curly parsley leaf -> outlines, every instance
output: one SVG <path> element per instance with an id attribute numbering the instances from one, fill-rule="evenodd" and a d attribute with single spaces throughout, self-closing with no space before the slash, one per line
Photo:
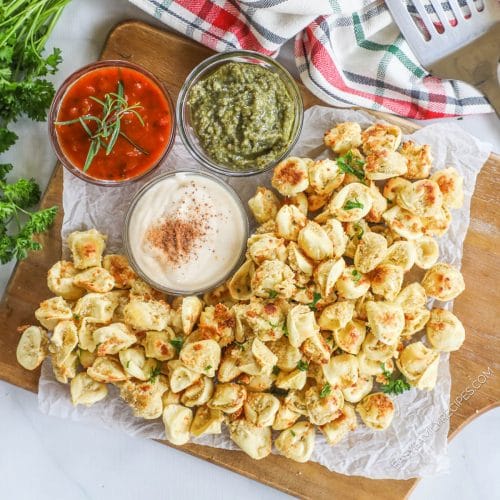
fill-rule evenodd
<path id="1" fill-rule="evenodd" d="M 300 360 L 299 361 L 297 364 L 297 369 L 300 371 L 307 371 L 309 367 L 309 365 L 306 361 Z"/>
<path id="2" fill-rule="evenodd" d="M 324 398 L 330 394 L 331 394 L 331 386 L 327 381 L 323 386 L 319 394 L 320 398 Z"/>
<path id="3" fill-rule="evenodd" d="M 411 390 L 411 387 L 402 374 L 400 377 L 393 377 L 392 373 L 386 370 L 384 363 L 381 363 L 382 370 L 387 382 L 381 385 L 381 389 L 383 393 L 397 395 L 401 394 L 407 390 Z"/>
<path id="4" fill-rule="evenodd" d="M 183 345 L 183 339 L 181 338 L 176 338 L 169 340 L 170 344 L 178 351 L 179 353 Z"/>
<path id="5" fill-rule="evenodd" d="M 355 199 L 353 200 L 349 200 L 344 204 L 343 209 L 346 210 L 351 210 L 357 208 L 361 208 L 361 209 L 365 206 L 359 200 Z"/>
<path id="6" fill-rule="evenodd" d="M 277 291 L 272 289 L 268 289 L 267 291 L 270 298 L 273 299 L 277 297 L 278 296 L 278 292 Z"/>
<path id="7" fill-rule="evenodd" d="M 356 283 L 358 283 L 362 277 L 362 274 L 356 269 L 354 269 L 351 274 L 352 274 L 353 280 Z"/>
<path id="8" fill-rule="evenodd" d="M 161 365 L 159 365 L 151 371 L 150 376 L 149 382 L 153 384 L 155 383 L 158 377 L 161 373 Z"/>

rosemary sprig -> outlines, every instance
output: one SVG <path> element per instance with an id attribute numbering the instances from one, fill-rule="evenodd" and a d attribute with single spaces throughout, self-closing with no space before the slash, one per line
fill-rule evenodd
<path id="1" fill-rule="evenodd" d="M 135 143 L 121 129 L 121 122 L 123 117 L 127 114 L 132 113 L 138 119 L 142 126 L 145 125 L 143 119 L 138 110 L 144 107 L 139 103 L 129 105 L 127 100 L 124 95 L 124 88 L 123 83 L 119 80 L 116 93 L 112 92 L 106 93 L 103 100 L 92 96 L 88 97 L 102 106 L 102 118 L 89 114 L 67 121 L 55 122 L 56 125 L 68 125 L 79 123 L 90 138 L 90 144 L 83 170 L 85 173 L 89 168 L 102 147 L 105 151 L 105 155 L 109 155 L 112 151 L 119 137 L 122 137 L 144 155 L 149 155 L 149 152 L 145 150 Z M 96 132 L 92 132 L 87 122 L 96 122 Z"/>

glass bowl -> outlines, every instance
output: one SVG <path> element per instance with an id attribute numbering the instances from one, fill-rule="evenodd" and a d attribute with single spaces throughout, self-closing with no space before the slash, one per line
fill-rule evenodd
<path id="1" fill-rule="evenodd" d="M 84 66 L 69 76 L 58 89 L 52 102 L 48 117 L 49 136 L 54 150 L 59 160 L 68 171 L 83 180 L 94 184 L 106 186 L 118 186 L 134 182 L 148 175 L 162 163 L 169 153 L 174 143 L 176 129 L 175 108 L 172 99 L 163 84 L 150 72 L 138 65 L 119 60 L 104 60 Z M 168 118 L 170 125 L 170 130 L 161 150 L 155 153 L 155 158 L 150 166 L 136 175 L 122 179 L 109 179 L 93 176 L 77 167 L 65 151 L 60 142 L 58 127 L 55 123 L 58 119 L 61 105 L 72 86 L 82 78 L 87 77 L 93 72 L 97 72 L 105 68 L 126 68 L 138 72 L 158 90 L 165 100 L 168 110 Z M 79 111 L 78 115 L 85 114 Z"/>
<path id="2" fill-rule="evenodd" d="M 296 82 L 286 69 L 280 64 L 271 58 L 256 52 L 239 50 L 230 52 L 220 53 L 208 58 L 194 68 L 187 78 L 179 93 L 176 109 L 177 122 L 179 126 L 179 133 L 184 144 L 192 156 L 206 168 L 216 173 L 231 176 L 248 176 L 264 172 L 272 168 L 290 153 L 298 139 L 302 128 L 303 118 L 303 103 L 301 94 Z M 213 160 L 205 150 L 200 142 L 192 124 L 191 110 L 189 103 L 190 93 L 194 85 L 207 77 L 220 66 L 230 62 L 250 63 L 261 66 L 279 75 L 293 101 L 294 107 L 294 120 L 289 144 L 282 154 L 263 166 L 237 170 Z"/>
<path id="3" fill-rule="evenodd" d="M 126 215 L 122 238 L 126 254 L 133 269 L 140 277 L 154 288 L 171 295 L 197 295 L 213 289 L 222 284 L 236 271 L 244 259 L 249 231 L 249 220 L 243 204 L 237 193 L 227 184 L 217 176 L 204 171 L 184 169 L 162 174 L 153 178 L 142 187 L 134 197 Z M 182 227 L 197 217 L 206 223 L 197 242 L 191 247 L 194 251 L 186 250 L 188 261 L 185 274 L 178 269 L 185 265 L 170 261 L 169 256 L 182 254 L 184 247 L 182 238 L 189 239 L 193 225 L 185 231 Z M 143 252 L 142 248 L 143 242 L 151 228 L 160 228 L 159 241 L 168 259 L 161 262 L 150 252 Z M 199 180 L 198 188 L 201 198 L 196 199 L 192 190 L 193 182 Z M 160 183 L 173 178 L 177 182 L 169 192 L 167 182 L 163 187 Z M 214 207 L 217 219 L 203 216 L 211 211 L 203 207 Z M 206 196 L 207 186 L 212 186 L 211 195 Z M 173 282 L 179 283 L 185 281 L 185 286 L 172 286 Z M 231 225 L 231 221 L 237 218 L 240 223 Z M 191 284 L 187 280 L 186 274 L 192 277 Z M 169 220 L 168 226 L 159 221 Z M 169 212 L 165 213 L 164 207 L 169 207 Z M 180 185 L 184 190 L 176 190 Z M 207 277 L 202 277 L 205 269 Z M 172 278 L 165 278 L 169 273 Z M 203 239 L 208 234 L 208 239 Z M 218 221 L 214 226 L 214 220 Z"/>

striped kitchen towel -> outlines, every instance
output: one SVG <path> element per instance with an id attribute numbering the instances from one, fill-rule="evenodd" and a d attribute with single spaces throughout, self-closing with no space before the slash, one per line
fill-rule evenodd
<path id="1" fill-rule="evenodd" d="M 489 112 L 493 111 L 485 98 L 471 86 L 459 81 L 443 80 L 430 76 L 421 66 L 403 38 L 382 0 L 129 0 L 168 25 L 197 41 L 217 51 L 240 49 L 253 50 L 273 56 L 277 55 L 281 46 L 290 38 L 295 37 L 295 59 L 302 80 L 312 93 L 327 103 L 340 107 L 359 106 L 417 119 L 426 119 Z M 448 2 L 443 0 L 445 10 L 450 8 Z"/>

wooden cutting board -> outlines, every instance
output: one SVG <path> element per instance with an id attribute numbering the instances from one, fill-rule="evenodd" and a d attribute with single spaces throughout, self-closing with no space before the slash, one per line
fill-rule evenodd
<path id="1" fill-rule="evenodd" d="M 498 374 L 500 351 L 498 336 L 500 329 L 498 270 L 500 266 L 500 167 L 500 158 L 492 154 L 479 176 L 472 204 L 471 224 L 465 243 L 462 271 L 468 288 L 455 303 L 455 311 L 465 324 L 468 336 L 461 350 L 451 355 L 452 389 L 452 408 L 450 437 L 476 416 L 500 403 L 500 378 Z M 373 498 L 395 499 L 406 497 L 416 484 L 416 480 L 373 480 L 334 473 L 315 463 L 299 464 L 278 456 L 270 456 L 260 461 L 254 461 L 243 453 L 217 449 L 189 444 L 179 449 L 301 498 L 355 499 L 359 500 Z M 17 364 L 15 354 L 18 339 L 17 326 L 34 322 L 33 312 L 41 301 L 51 295 L 46 286 L 46 271 L 61 256 L 60 227 L 63 213 L 59 213 L 57 220 L 50 233 L 41 237 L 44 250 L 19 263 L 12 275 L 0 305 L 0 378 L 25 389 L 37 392 L 39 371 L 28 372 Z M 184 37 L 162 31 L 140 22 L 130 21 L 119 25 L 110 33 L 102 54 L 102 59 L 124 59 L 141 65 L 153 72 L 163 81 L 175 100 L 185 78 L 192 68 L 213 52 Z M 62 166 L 57 164 L 42 202 L 43 207 L 62 204 Z M 380 113 L 373 114 L 398 125 L 408 134 L 419 128 L 403 119 Z M 302 86 L 305 108 L 322 103 Z M 487 380 L 471 394 L 465 392 L 476 380 Z"/>

